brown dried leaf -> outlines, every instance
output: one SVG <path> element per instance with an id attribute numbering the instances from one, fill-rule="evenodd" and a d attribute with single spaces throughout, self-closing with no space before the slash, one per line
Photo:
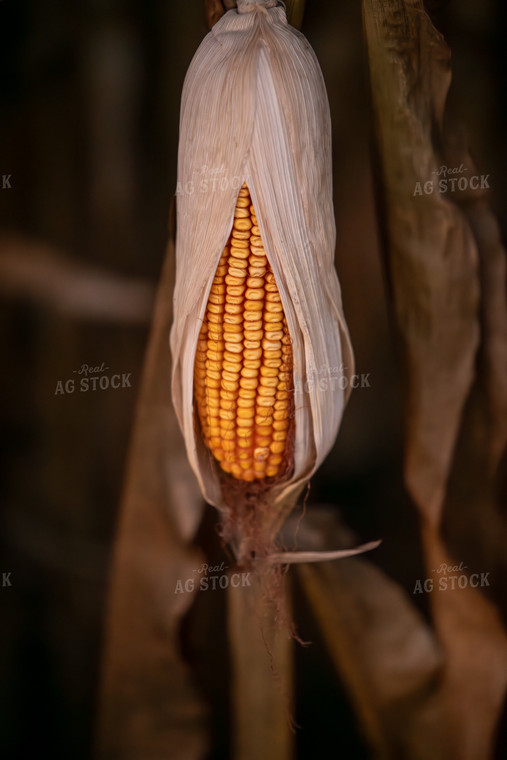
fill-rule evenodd
<path id="1" fill-rule="evenodd" d="M 453 195 L 454 200 L 469 223 L 478 247 L 481 294 L 480 308 L 481 324 L 481 343 L 479 355 L 479 382 L 484 390 L 482 401 L 488 430 L 485 441 L 488 451 L 488 457 L 492 470 L 497 466 L 504 452 L 507 440 L 507 297 L 505 288 L 507 276 L 506 251 L 501 241 L 499 225 L 488 204 L 488 190 L 480 187 L 476 190 L 469 189 Z M 463 166 L 467 176 L 481 174 L 470 157 L 462 131 L 455 129 L 446 133 L 444 149 L 446 163 L 450 166 Z M 481 177 L 488 186 L 490 174 Z"/>
<path id="2" fill-rule="evenodd" d="M 205 0 L 205 9 L 208 25 L 210 29 L 214 26 L 217 21 L 223 16 L 226 11 L 226 9 L 222 0 Z"/>
<path id="3" fill-rule="evenodd" d="M 98 758 L 158 760 L 169 756 L 175 760 L 191 760 L 201 758 L 207 746 L 206 711 L 192 684 L 188 670 L 180 656 L 178 642 L 178 624 L 192 602 L 192 593 L 175 594 L 176 580 L 189 578 L 203 557 L 186 543 L 196 530 L 202 510 L 201 497 L 185 457 L 170 399 L 168 334 L 171 318 L 174 254 L 170 243 L 159 288 L 132 440 L 115 549 L 107 622 L 98 742 Z"/>
<path id="4" fill-rule="evenodd" d="M 446 590 L 434 589 L 431 599 L 436 630 L 445 652 L 445 667 L 441 686 L 446 720 L 453 735 L 453 756 L 459 760 L 474 760 L 493 757 L 493 742 L 496 726 L 507 688 L 507 637 L 497 609 L 479 590 L 468 585 L 464 588 L 452 587 L 448 579 Z M 433 571 L 444 564 L 449 567 L 455 564 L 436 532 L 429 525 L 423 535 L 428 568 Z"/>
<path id="5" fill-rule="evenodd" d="M 363 5 L 385 206 L 385 235 L 395 314 L 407 373 L 406 448 L 405 475 L 407 486 L 420 511 L 436 526 L 440 521 L 448 474 L 464 405 L 474 377 L 474 362 L 479 339 L 477 249 L 470 227 L 455 205 L 437 192 L 424 194 L 424 183 L 436 181 L 436 173 L 442 162 L 437 143 L 450 79 L 450 54 L 441 35 L 433 27 L 420 0 L 382 2 L 378 0 L 364 0 Z"/>
<path id="6" fill-rule="evenodd" d="M 466 207 L 466 214 L 478 245 L 480 260 L 482 291 L 484 295 L 481 304 L 483 331 L 481 347 L 483 362 L 483 375 L 487 391 L 487 410 L 489 425 L 488 446 L 490 450 L 490 460 L 493 468 L 497 467 L 504 452 L 507 440 L 507 307 L 505 285 L 507 277 L 506 266 L 506 251 L 500 240 L 500 233 L 498 223 L 485 201 L 481 200 Z"/>
<path id="7" fill-rule="evenodd" d="M 124 277 L 102 269 L 77 262 L 66 256 L 59 250 L 42 242 L 16 234 L 0 237 L 0 292 L 11 298 L 24 298 L 76 319 L 116 323 L 144 324 L 148 322 L 153 304 L 154 292 L 152 284 L 144 280 Z"/>
<path id="8" fill-rule="evenodd" d="M 416 183 L 434 182 L 439 165 L 474 167 L 462 146 L 442 135 L 442 116 L 450 79 L 447 47 L 416 0 L 382 3 L 365 0 L 364 9 L 386 203 L 386 241 L 395 312 L 407 368 L 408 389 L 406 483 L 423 517 L 423 534 L 428 574 L 438 566 L 455 564 L 439 533 L 445 501 L 445 534 L 455 556 L 487 556 L 491 568 L 499 564 L 501 537 L 506 535 L 505 521 L 495 503 L 494 479 L 507 439 L 507 327 L 505 293 L 505 261 L 496 223 L 480 193 L 455 194 L 448 200 L 433 187 L 432 192 L 415 194 Z M 507 686 L 507 640 L 497 609 L 479 590 L 467 587 L 432 594 L 433 621 L 446 657 L 441 689 L 442 713 L 452 740 L 452 756 L 464 760 L 491 757 L 493 736 Z M 481 318 L 481 345 L 476 358 Z"/>
<path id="9" fill-rule="evenodd" d="M 507 517 L 501 501 L 501 490 L 498 485 L 507 438 L 507 327 L 506 260 L 505 249 L 500 240 L 499 226 L 487 203 L 487 190 L 469 190 L 454 194 L 455 201 L 469 222 L 478 246 L 481 293 L 480 313 L 481 323 L 481 342 L 477 359 L 477 376 L 464 413 L 447 494 L 442 532 L 448 543 L 448 551 L 471 567 L 490 570 L 495 579 L 490 594 L 507 610 L 501 579 L 507 577 L 507 559 L 505 552 L 507 537 Z M 445 151 L 447 164 L 465 167 L 469 176 L 482 174 L 484 180 L 489 179 L 474 166 L 459 132 L 446 135 Z"/>
<path id="10" fill-rule="evenodd" d="M 303 20 L 305 5 L 305 0 L 286 0 L 285 6 L 286 4 L 287 17 L 289 24 L 299 29 L 301 28 Z"/>
<path id="11" fill-rule="evenodd" d="M 401 588 L 365 560 L 350 559 L 334 563 L 299 566 L 297 571 L 321 629 L 332 659 L 348 691 L 376 757 L 383 760 L 401 757 L 413 760 L 447 760 L 451 758 L 441 715 L 438 681 L 443 663 L 439 648 L 430 629 L 413 607 Z"/>

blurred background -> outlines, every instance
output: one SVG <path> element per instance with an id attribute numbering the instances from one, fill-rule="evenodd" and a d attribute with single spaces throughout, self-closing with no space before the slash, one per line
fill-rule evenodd
<path id="1" fill-rule="evenodd" d="M 208 26 L 202 0 L 86 0 L 76 5 L 57 0 L 2 0 L 0 7 L 0 272 L 2 360 L 1 391 L 0 575 L 6 580 L 0 591 L 0 746 L 3 758 L 91 758 L 108 578 L 126 458 L 155 293 L 167 243 L 169 211 L 175 192 L 180 93 L 186 69 Z M 371 155 L 372 124 L 359 1 L 307 0 L 302 30 L 319 56 L 330 99 L 334 137 L 334 188 L 338 241 L 336 262 L 359 373 L 368 374 L 368 385 L 353 393 L 336 446 L 311 484 L 308 505 L 332 505 L 359 539 L 385 538 L 373 561 L 410 594 L 425 616 L 428 597 L 412 595 L 415 579 L 424 577 L 416 516 L 402 485 L 402 392 L 377 230 Z M 453 81 L 450 99 L 452 118 L 464 125 L 470 151 L 480 173 L 490 175 L 491 203 L 505 238 L 507 189 L 505 3 L 446 0 L 428 3 L 428 10 L 453 51 Z M 301 637 L 315 642 L 311 649 L 298 651 L 296 721 L 303 727 L 298 737 L 298 758 L 320 757 L 339 742 L 342 758 L 370 758 L 346 693 L 333 672 L 311 614 L 295 584 L 295 617 Z M 182 635 L 183 652 L 201 689 L 216 704 L 215 758 L 228 757 L 226 711 L 202 642 L 188 621 Z M 83 366 L 122 376 L 122 387 L 80 391 Z M 221 609 L 219 592 L 198 604 Z M 218 622 L 210 631 L 219 636 Z"/>

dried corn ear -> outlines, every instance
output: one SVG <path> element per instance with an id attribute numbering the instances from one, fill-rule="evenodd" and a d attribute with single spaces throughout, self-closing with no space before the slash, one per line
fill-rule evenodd
<path id="1" fill-rule="evenodd" d="M 238 1 L 238 8 L 225 14 L 202 42 L 187 72 L 182 98 L 178 168 L 177 203 L 176 278 L 171 346 L 173 359 L 173 400 L 190 461 L 206 499 L 222 511 L 225 524 L 233 518 L 234 505 L 243 494 L 250 506 L 262 494 L 264 534 L 274 536 L 302 489 L 335 442 L 350 383 L 336 383 L 337 366 L 349 377 L 353 371 L 353 357 L 342 309 L 340 289 L 334 265 L 335 231 L 332 197 L 330 113 L 323 78 L 315 56 L 304 36 L 288 25 L 284 9 L 275 2 Z M 235 546 L 240 555 L 249 550 L 241 535 L 235 535 Z"/>

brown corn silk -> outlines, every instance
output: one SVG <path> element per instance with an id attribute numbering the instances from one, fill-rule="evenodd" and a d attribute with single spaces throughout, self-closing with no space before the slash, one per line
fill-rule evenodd
<path id="1" fill-rule="evenodd" d="M 280 295 L 263 246 L 248 188 L 245 183 L 240 191 L 236 204 L 232 231 L 215 273 L 197 346 L 194 373 L 194 392 L 198 416 L 205 443 L 224 472 L 241 481 L 249 482 L 282 476 L 290 470 L 292 463 L 291 441 L 293 430 L 293 368 L 292 345 Z"/>

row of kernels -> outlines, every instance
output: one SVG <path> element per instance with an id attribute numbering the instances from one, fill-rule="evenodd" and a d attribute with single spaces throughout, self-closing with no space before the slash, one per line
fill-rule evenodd
<path id="1" fill-rule="evenodd" d="M 293 383 L 292 376 L 292 344 L 288 330 L 285 315 L 282 320 L 283 324 L 283 336 L 281 339 L 281 347 L 282 361 L 280 366 L 279 381 L 277 388 L 273 425 L 273 443 L 271 447 L 271 452 L 270 463 L 274 464 L 278 464 L 278 459 L 283 453 L 287 444 L 287 440 L 288 430 L 292 420 L 290 415 L 291 403 L 291 396 Z"/>
<path id="2" fill-rule="evenodd" d="M 230 286 L 227 281 L 231 274 L 231 268 L 234 274 L 236 268 L 231 267 L 231 253 L 233 244 L 232 239 L 224 252 L 227 256 L 226 260 L 227 268 L 224 279 L 225 285 L 225 302 L 222 320 L 223 340 L 224 348 L 222 356 L 222 360 L 219 405 L 221 457 L 220 459 L 222 468 L 229 473 L 234 474 L 235 451 L 234 428 L 236 387 L 241 355 L 236 349 L 241 350 L 241 335 L 238 342 L 238 329 L 241 330 L 237 313 L 240 309 L 242 288 L 240 283 L 234 287 L 238 289 L 235 294 L 230 292 Z"/>
<path id="3" fill-rule="evenodd" d="M 201 332 L 201 339 L 198 343 L 198 351 L 205 351 L 205 374 L 202 396 L 199 400 L 205 407 L 204 417 L 205 421 L 203 433 L 206 439 L 216 439 L 220 429 L 218 410 L 219 406 L 219 383 L 222 363 L 223 345 L 220 324 L 225 298 L 225 291 L 224 276 L 227 270 L 227 261 L 228 253 L 226 248 L 220 258 L 211 288 L 206 317 Z M 202 367 L 196 356 L 196 372 L 200 375 Z M 223 452 L 219 450 L 216 455 L 221 456 Z M 204 358 L 199 354 L 199 359 Z"/>
<path id="4" fill-rule="evenodd" d="M 250 242 L 251 254 L 248 259 L 249 267 L 245 298 L 249 300 L 251 305 L 245 311 L 245 348 L 256 352 L 255 364 L 248 373 L 255 391 L 255 398 L 249 411 L 252 422 L 252 436 L 250 440 L 250 452 L 247 460 L 249 467 L 247 471 L 249 477 L 261 478 L 265 476 L 266 456 L 258 454 L 265 449 L 259 445 L 260 436 L 266 431 L 261 428 L 265 417 L 259 416 L 258 394 L 259 378 L 259 372 L 262 365 L 262 340 L 264 336 L 263 323 L 263 305 L 265 293 L 264 286 L 267 261 L 264 250 L 258 246 L 252 246 L 252 236 Z M 256 219 L 252 219 L 254 227 L 250 230 L 252 235 L 259 230 L 255 227 Z M 249 207 L 252 215 L 253 207 Z M 253 243 L 259 243 L 256 239 Z"/>

